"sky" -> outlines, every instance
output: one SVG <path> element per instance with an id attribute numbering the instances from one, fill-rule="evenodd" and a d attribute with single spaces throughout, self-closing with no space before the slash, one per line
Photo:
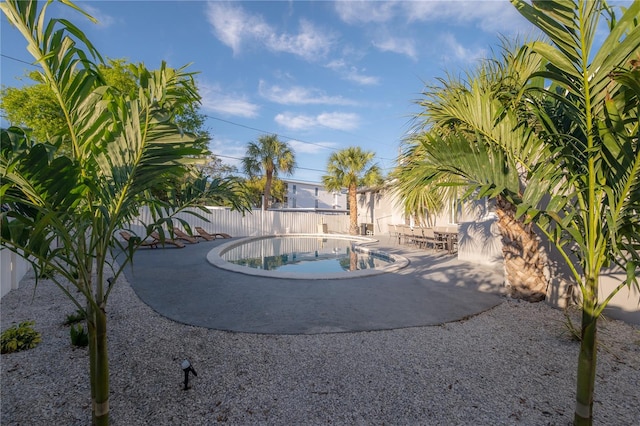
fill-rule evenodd
<path id="1" fill-rule="evenodd" d="M 520 16 L 508 0 L 466 1 L 233 1 L 141 1 L 85 1 L 76 3 L 100 21 L 96 26 L 70 9 L 61 7 L 50 8 L 50 16 L 68 18 L 84 31 L 103 56 L 144 63 L 150 69 L 157 68 L 162 61 L 175 68 L 190 64 L 188 70 L 194 71 L 202 99 L 201 112 L 207 116 L 206 127 L 213 137 L 209 148 L 226 163 L 239 167 L 247 145 L 265 134 L 275 134 L 294 150 L 298 168 L 287 178 L 319 183 L 332 152 L 352 146 L 375 152 L 375 161 L 386 175 L 393 169 L 403 139 L 415 123 L 411 118 L 421 111 L 417 104 L 425 85 L 432 85 L 448 74 L 458 75 L 498 51 L 503 36 L 509 39 L 535 34 L 533 26 Z M 5 86 L 22 86 L 20 78 L 33 67 L 22 36 L 2 17 L 1 32 L 0 83 Z"/>

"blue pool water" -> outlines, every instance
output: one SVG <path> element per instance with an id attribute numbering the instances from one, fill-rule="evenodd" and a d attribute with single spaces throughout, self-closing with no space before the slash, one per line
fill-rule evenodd
<path id="1" fill-rule="evenodd" d="M 275 238 L 255 239 L 230 249 L 221 254 L 222 259 L 230 263 L 255 269 L 275 271 L 311 274 L 316 273 L 329 273 L 383 268 L 393 263 L 394 259 L 384 253 L 367 251 L 356 246 L 354 241 L 346 239 L 338 239 L 311 237 L 291 237 L 284 236 Z"/>

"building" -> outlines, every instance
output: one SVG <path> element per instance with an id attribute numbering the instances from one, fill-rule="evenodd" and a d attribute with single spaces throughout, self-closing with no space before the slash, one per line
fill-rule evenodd
<path id="1" fill-rule="evenodd" d="M 333 211 L 343 213 L 348 212 L 347 203 L 347 196 L 345 191 L 327 191 L 321 183 L 286 179 L 280 179 L 285 183 L 286 191 L 286 197 L 285 202 L 280 208 L 290 210 Z"/>

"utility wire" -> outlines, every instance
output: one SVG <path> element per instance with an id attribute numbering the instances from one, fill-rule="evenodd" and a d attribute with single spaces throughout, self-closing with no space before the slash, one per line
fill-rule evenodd
<path id="1" fill-rule="evenodd" d="M 222 122 L 251 130 L 257 131 L 264 134 L 274 134 L 288 140 L 291 140 L 315 146 L 332 151 L 338 151 L 334 148 L 328 147 L 324 145 L 285 135 L 246 125 L 221 118 L 207 114 L 203 114 L 205 117 Z M 34 64 L 5 54 L 0 53 L 0 57 L 29 65 L 34 67 L 38 67 Z M 320 171 L 325 172 L 321 170 L 309 168 L 297 167 L 298 169 L 314 171 Z M 393 159 L 376 156 L 379 160 L 396 161 Z M 242 159 L 229 156 L 217 155 L 221 157 L 240 160 Z M 389 168 L 384 168 L 385 170 Z"/>

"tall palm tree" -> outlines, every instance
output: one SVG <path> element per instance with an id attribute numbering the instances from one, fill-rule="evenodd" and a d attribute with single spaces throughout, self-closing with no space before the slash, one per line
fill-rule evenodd
<path id="1" fill-rule="evenodd" d="M 468 75 L 468 81 L 451 77 L 440 80 L 440 86 L 429 87 L 423 92 L 424 98 L 418 102 L 425 110 L 416 117 L 417 129 L 408 142 L 409 149 L 404 152 L 394 173 L 397 178 L 396 189 L 405 203 L 412 202 L 414 211 L 420 211 L 414 200 L 422 200 L 417 194 L 426 194 L 439 200 L 459 195 L 457 188 L 465 189 L 464 197 L 488 197 L 494 199 L 503 246 L 505 277 L 512 296 L 534 302 L 545 299 L 548 281 L 545 271 L 546 261 L 533 225 L 516 218 L 516 209 L 526 185 L 526 171 L 531 163 L 545 154 L 531 129 L 519 124 L 520 99 L 528 77 L 541 66 L 541 57 L 505 44 L 501 57 L 483 63 Z"/>
<path id="2" fill-rule="evenodd" d="M 258 142 L 250 142 L 247 147 L 247 154 L 242 160 L 244 172 L 253 178 L 259 175 L 265 175 L 266 181 L 264 191 L 264 210 L 269 208 L 271 188 L 273 179 L 278 177 L 279 173 L 292 174 L 296 166 L 295 155 L 292 149 L 285 143 L 280 141 L 275 133 L 274 135 L 264 135 L 258 138 Z"/>
<path id="3" fill-rule="evenodd" d="M 337 191 L 347 187 L 348 193 L 350 220 L 350 224 L 349 231 L 351 235 L 358 235 L 357 214 L 357 191 L 358 187 L 376 185 L 381 183 L 382 179 L 379 167 L 372 163 L 375 156 L 375 152 L 365 151 L 358 147 L 350 147 L 339 151 L 332 153 L 328 160 L 327 171 L 327 175 L 322 176 L 322 180 L 323 184 L 328 191 Z"/>
<path id="4" fill-rule="evenodd" d="M 184 69 L 172 69 L 163 64 L 158 70 L 150 71 L 141 65 L 132 70 L 140 84 L 137 92 L 124 97 L 105 84 L 95 60 L 101 61 L 99 54 L 80 30 L 67 20 L 47 19 L 48 1 L 41 8 L 38 3 L 14 0 L 1 3 L 0 8 L 10 23 L 22 33 L 39 68 L 40 77 L 51 89 L 61 109 L 65 127 L 53 144 L 32 142 L 20 128 L 1 130 L 0 174 L 2 199 L 10 208 L 0 214 L 1 246 L 16 252 L 32 263 L 36 271 L 54 270 L 53 281 L 86 316 L 89 339 L 89 365 L 93 424 L 106 425 L 109 419 L 109 371 L 107 341 L 107 301 L 117 279 L 141 242 L 133 240 L 125 247 L 114 238 L 115 231 L 127 226 L 147 199 L 149 190 L 167 177 L 183 175 L 186 167 L 203 154 L 194 135 L 183 133 L 175 123 L 175 110 L 198 100 L 192 75 Z M 61 138 L 68 138 L 69 152 L 60 152 Z M 158 224 L 148 224 L 148 233 Z M 188 206 L 184 199 L 179 209 Z M 77 10 L 81 10 L 69 2 L 64 2 Z"/>
<path id="5" fill-rule="evenodd" d="M 613 295 L 625 286 L 638 285 L 640 258 L 640 131 L 638 121 L 640 110 L 640 72 L 637 55 L 640 50 L 640 2 L 634 1 L 619 17 L 601 0 L 527 2 L 520 0 L 510 0 L 520 13 L 542 31 L 550 40 L 531 43 L 528 47 L 548 60 L 547 69 L 532 76 L 546 79 L 552 85 L 537 92 L 531 99 L 542 96 L 545 101 L 538 104 L 538 117 L 542 127 L 539 134 L 551 148 L 552 156 L 532 170 L 530 182 L 518 211 L 528 214 L 556 246 L 564 258 L 581 290 L 582 300 L 581 340 L 578 361 L 574 423 L 580 425 L 592 425 L 597 353 L 597 320 Z M 599 299 L 599 281 L 601 270 L 614 264 L 628 273 L 617 288 L 603 299 Z M 607 18 L 609 33 L 598 48 L 596 42 L 601 17 Z M 559 122 L 558 111 L 568 118 L 568 126 Z"/>

